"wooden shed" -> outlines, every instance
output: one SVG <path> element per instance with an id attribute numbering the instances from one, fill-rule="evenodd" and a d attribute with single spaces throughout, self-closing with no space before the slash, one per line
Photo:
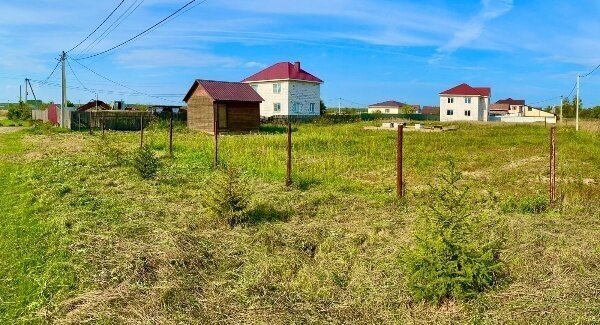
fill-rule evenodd
<path id="1" fill-rule="evenodd" d="M 236 82 L 229 82 L 206 80 L 196 80 L 188 92 L 184 99 L 188 107 L 187 123 L 189 128 L 214 134 L 216 129 L 220 133 L 242 133 L 258 131 L 260 124 L 260 104 L 263 100 L 261 96 L 248 84 Z"/>

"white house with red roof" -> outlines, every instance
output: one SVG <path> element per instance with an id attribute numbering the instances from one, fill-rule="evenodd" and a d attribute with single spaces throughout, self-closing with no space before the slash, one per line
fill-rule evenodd
<path id="1" fill-rule="evenodd" d="M 264 100 L 261 104 L 260 109 L 260 114 L 265 117 L 278 116 L 315 116 L 320 115 L 320 87 L 323 82 L 322 80 L 301 68 L 300 62 L 291 63 L 289 62 L 279 62 L 241 81 L 250 84 L 255 90 Z"/>
<path id="2" fill-rule="evenodd" d="M 487 121 L 488 118 L 491 94 L 491 88 L 487 87 L 472 87 L 464 83 L 440 93 L 440 121 Z"/>

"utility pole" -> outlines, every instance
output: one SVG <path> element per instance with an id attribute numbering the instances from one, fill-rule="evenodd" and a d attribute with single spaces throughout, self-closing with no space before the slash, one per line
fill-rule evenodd
<path id="1" fill-rule="evenodd" d="M 577 77 L 576 88 L 576 131 L 580 130 L 579 129 L 579 100 L 580 82 L 580 76 L 578 73 Z"/>
<path id="2" fill-rule="evenodd" d="M 25 84 L 24 82 L 25 88 L 25 103 L 29 102 L 28 101 L 28 80 L 29 79 L 25 78 Z"/>
<path id="3" fill-rule="evenodd" d="M 340 98 L 342 97 L 338 98 L 338 115 L 341 114 L 341 102 L 342 98 Z"/>
<path id="4" fill-rule="evenodd" d="M 560 120 L 562 123 L 563 117 L 563 96 L 561 95 L 560 111 Z"/>
<path id="5" fill-rule="evenodd" d="M 66 109 L 67 105 L 67 101 L 66 80 L 66 54 L 63 50 L 61 57 L 62 69 L 62 99 L 61 120 L 61 127 L 64 126 L 64 113 Z"/>
<path id="6" fill-rule="evenodd" d="M 20 90 L 19 99 L 19 103 L 22 103 L 22 85 L 19 86 Z"/>

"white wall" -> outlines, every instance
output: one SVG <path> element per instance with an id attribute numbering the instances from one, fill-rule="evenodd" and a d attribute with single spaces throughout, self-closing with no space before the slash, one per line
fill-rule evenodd
<path id="1" fill-rule="evenodd" d="M 368 109 L 368 113 L 373 113 L 392 114 L 400 114 L 400 112 L 399 108 L 395 107 L 369 107 Z M 386 110 L 389 110 L 389 112 L 386 112 Z"/>
<path id="2" fill-rule="evenodd" d="M 264 100 L 260 106 L 260 112 L 261 116 L 269 117 L 275 115 L 320 115 L 320 84 L 316 83 L 288 80 L 283 81 L 250 82 L 249 84 L 254 87 L 258 93 Z M 281 93 L 273 93 L 273 84 L 281 83 Z M 281 103 L 281 112 L 274 112 L 274 104 Z M 310 112 L 310 104 L 314 103 L 314 112 Z M 299 110 L 293 112 L 294 103 Z"/>
<path id="3" fill-rule="evenodd" d="M 486 120 L 483 115 L 485 108 L 485 103 L 489 100 L 480 101 L 480 96 L 460 96 L 440 95 L 440 121 L 479 121 Z M 465 98 L 471 98 L 471 103 L 465 103 Z M 453 115 L 447 115 L 448 110 L 453 110 Z M 454 99 L 453 103 L 448 103 L 448 98 L 452 98 Z M 465 115 L 465 111 L 470 111 L 470 116 Z"/>
<path id="4" fill-rule="evenodd" d="M 307 82 L 293 81 L 288 82 L 290 86 L 289 103 L 289 109 L 290 115 L 320 115 L 320 84 Z M 314 110 L 310 111 L 311 105 L 309 104 L 314 104 Z M 294 107 L 296 107 L 297 111 L 294 111 Z"/>

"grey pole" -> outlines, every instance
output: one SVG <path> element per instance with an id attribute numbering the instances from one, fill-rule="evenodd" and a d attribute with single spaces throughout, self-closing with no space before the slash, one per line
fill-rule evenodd
<path id="1" fill-rule="evenodd" d="M 577 77 L 576 90 L 577 88 L 576 97 L 576 131 L 580 130 L 579 129 L 579 100 L 580 84 L 579 79 L 580 81 L 580 76 L 578 73 Z"/>
<path id="2" fill-rule="evenodd" d="M 66 58 L 66 54 L 63 50 L 61 57 L 62 69 L 62 99 L 61 120 L 61 127 L 64 126 L 64 113 L 67 106 L 67 101 L 66 80 L 66 69 L 65 62 Z"/>
<path id="3" fill-rule="evenodd" d="M 29 102 L 28 101 L 28 87 L 27 83 L 28 79 L 26 77 L 25 80 L 25 93 L 24 91 L 25 97 L 25 103 Z"/>
<path id="4" fill-rule="evenodd" d="M 562 123 L 563 117 L 563 96 L 561 95 L 560 111 L 560 120 Z"/>

